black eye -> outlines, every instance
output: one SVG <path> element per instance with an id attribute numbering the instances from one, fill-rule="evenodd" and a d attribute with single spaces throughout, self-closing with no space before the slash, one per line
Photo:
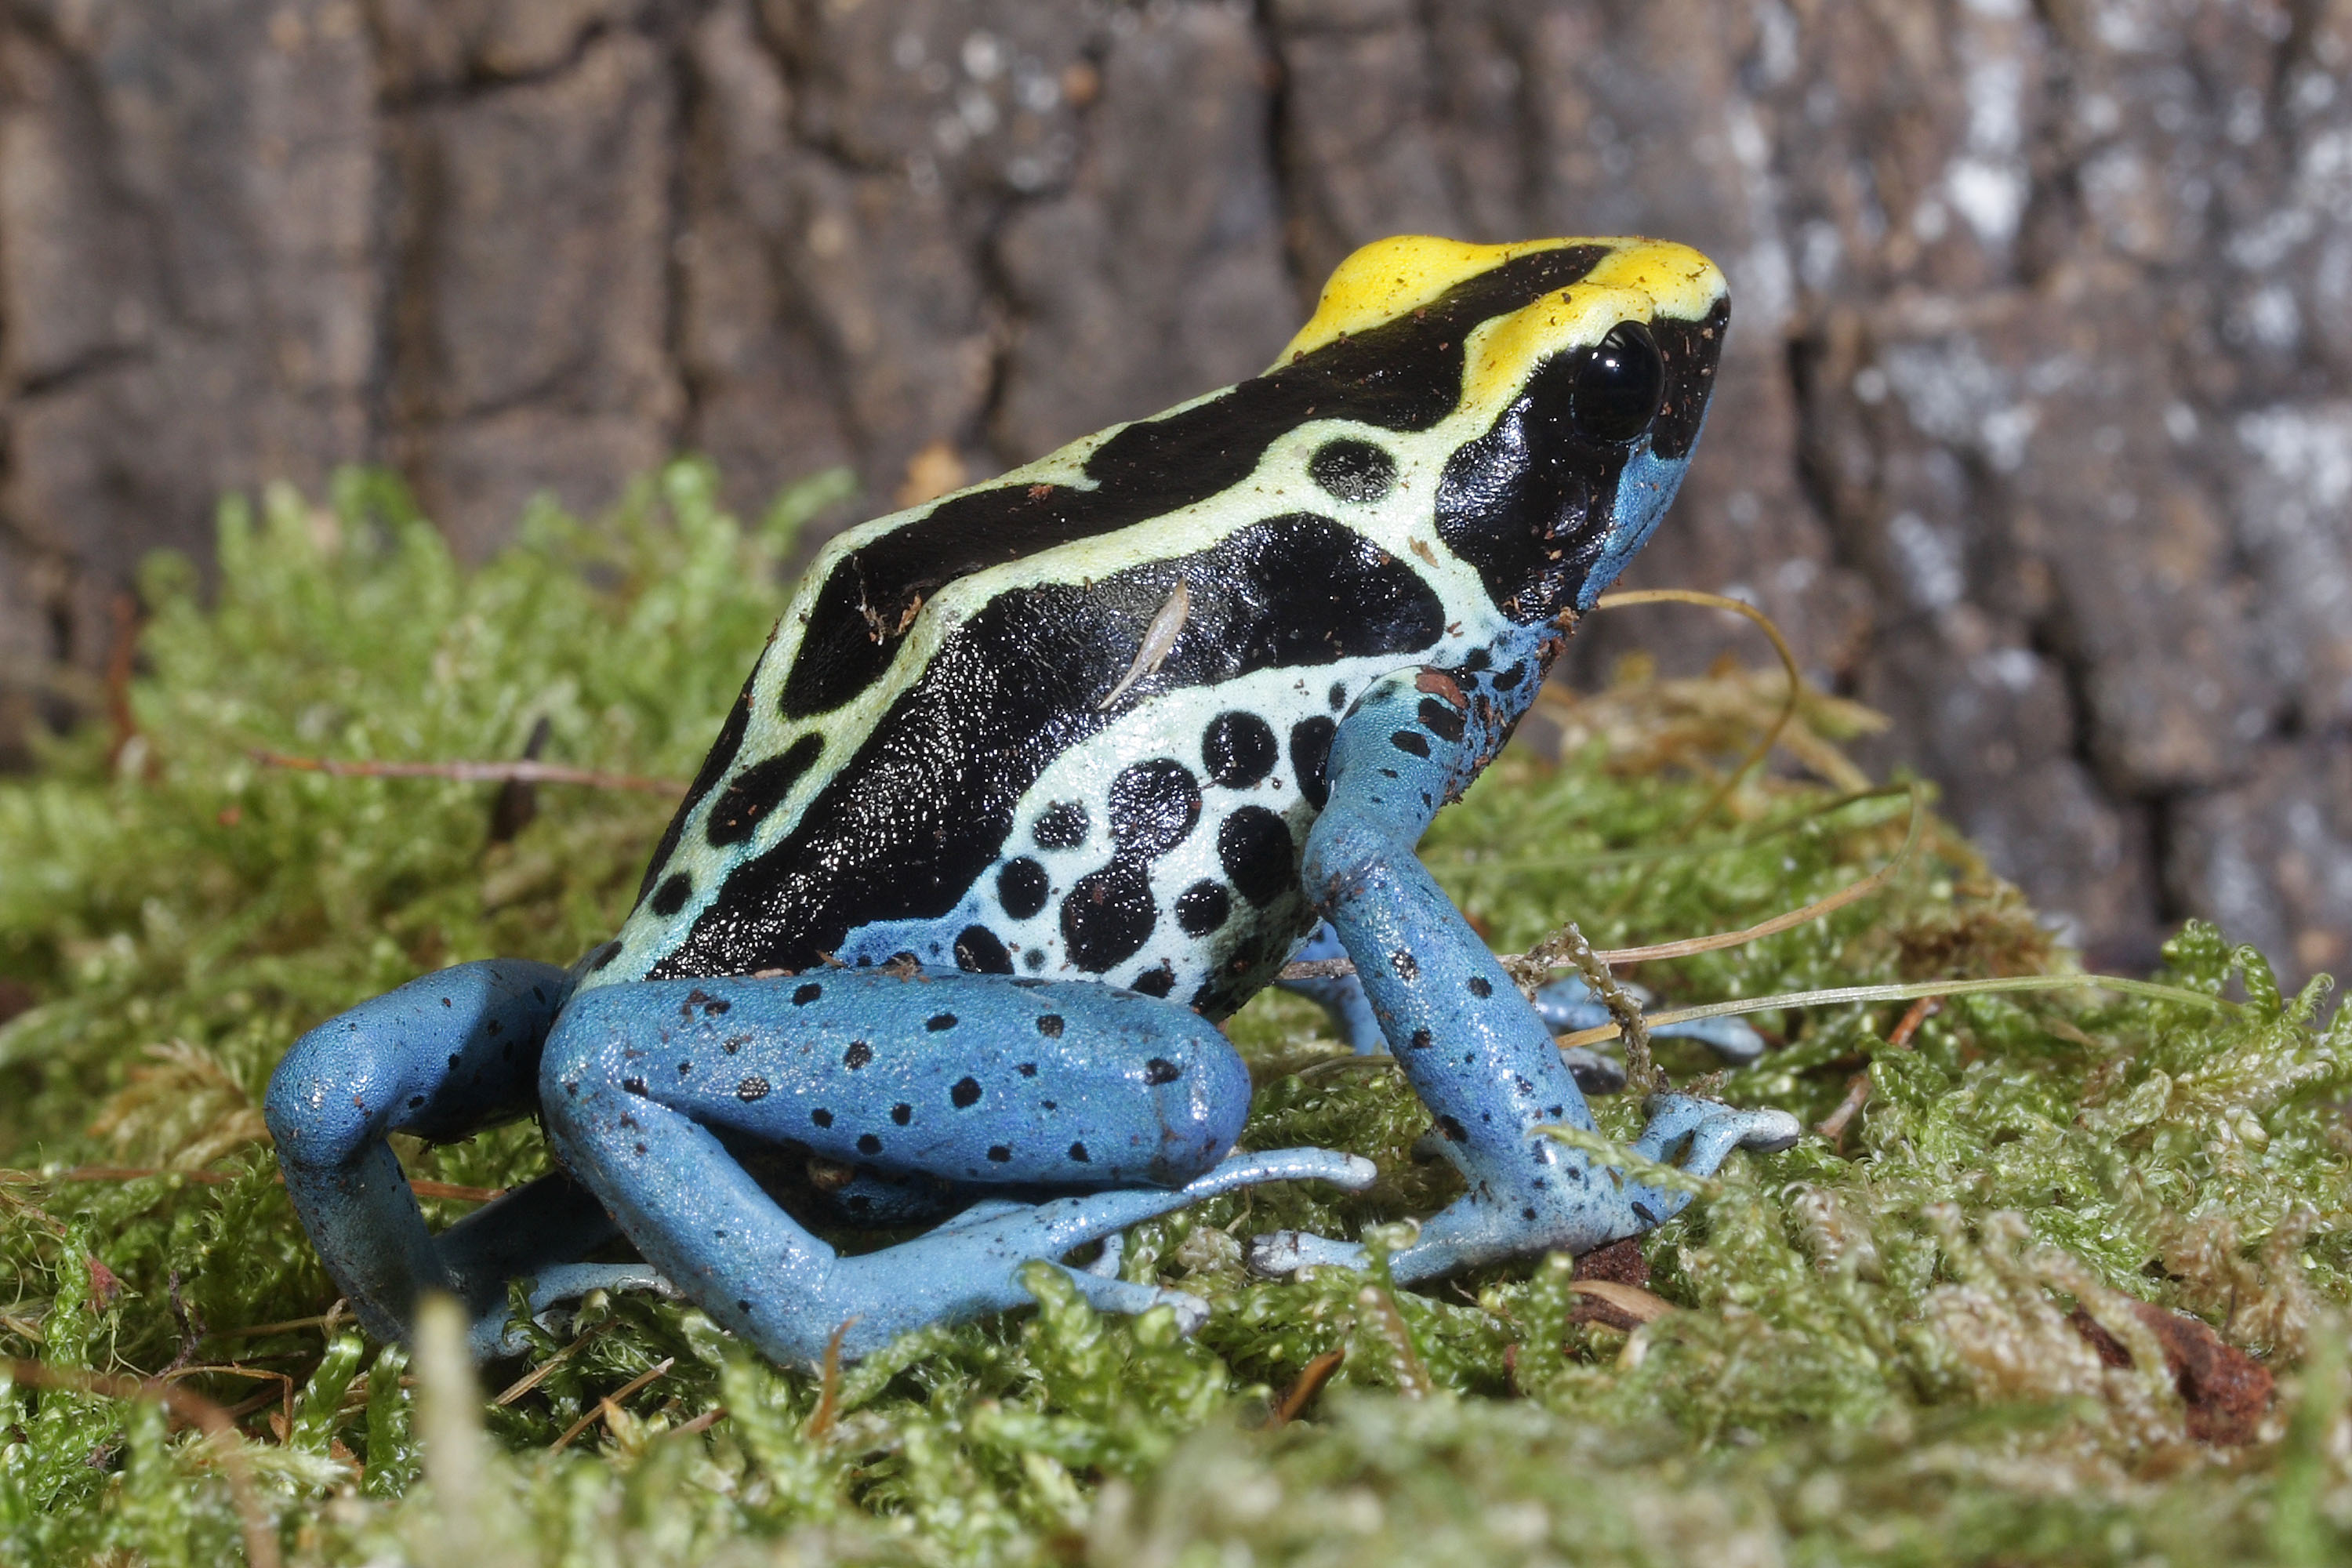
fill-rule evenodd
<path id="1" fill-rule="evenodd" d="M 1577 373 L 1571 397 L 1571 416 L 1578 428 L 1597 439 L 1612 442 L 1631 441 L 1647 428 L 1660 408 L 1664 388 L 1664 372 L 1659 351 L 1645 326 L 1631 321 L 1619 323 L 1583 361 Z"/>

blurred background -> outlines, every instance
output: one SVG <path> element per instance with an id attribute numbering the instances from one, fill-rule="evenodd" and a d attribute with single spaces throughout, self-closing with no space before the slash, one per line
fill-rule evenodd
<path id="1" fill-rule="evenodd" d="M 709 452 L 746 510 L 790 479 L 845 462 L 866 481 L 862 516 L 962 483 L 1265 366 L 1347 250 L 1395 231 L 1483 238 L 1645 231 L 1702 246 L 1732 277 L 1735 323 L 1708 435 L 1678 510 L 1628 581 L 1738 594 L 1779 617 L 1815 679 L 1893 718 L 1863 759 L 1937 780 L 1948 813 L 2104 966 L 2144 970 L 2179 918 L 2210 915 L 2297 977 L 2352 958 L 2352 0 L 11 0 L 0 13 L 0 762 L 93 702 L 143 552 L 207 552 L 217 496 L 361 460 L 397 468 L 464 553 L 493 551 L 535 489 L 591 510 L 673 450 Z M 1575 645 L 1580 680 L 1639 647 L 1674 672 L 1763 650 L 1701 612 L 1646 610 L 1601 617 Z"/>

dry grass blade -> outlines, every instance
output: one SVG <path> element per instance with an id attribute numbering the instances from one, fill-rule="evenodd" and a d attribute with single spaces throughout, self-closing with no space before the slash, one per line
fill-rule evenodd
<path id="1" fill-rule="evenodd" d="M 1910 789 L 1912 807 L 1904 842 L 1894 857 L 1876 871 L 1827 897 L 1738 931 L 1619 950 L 1602 950 L 1596 954 L 1604 963 L 1619 964 L 1675 958 L 1740 945 L 1814 921 L 1882 889 L 1908 861 L 1919 840 L 1925 817 L 1924 795 L 1916 784 Z M 1549 946 L 1549 942 L 1531 950 L 1527 956 L 1531 962 Z"/>
<path id="2" fill-rule="evenodd" d="M 1843 1137 L 1849 1124 L 1867 1102 L 1871 1088 L 1871 1077 L 1866 1069 L 1852 1076 L 1846 1096 L 1829 1116 L 1816 1125 L 1814 1131 L 1830 1141 L 1833 1150 L 1842 1152 Z M 1927 996 L 1911 1005 L 1885 1042 L 1891 1050 L 1908 1050 L 1912 1038 L 1927 1018 L 1941 1008 L 1941 997 Z"/>
<path id="3" fill-rule="evenodd" d="M 608 1420 L 619 1407 L 619 1402 L 632 1395 L 667 1373 L 675 1365 L 675 1357 L 667 1357 L 608 1395 L 602 1397 L 594 1408 L 584 1414 L 551 1446 L 550 1452 L 561 1452 L 601 1418 Z"/>
<path id="4" fill-rule="evenodd" d="M 228 1412 L 219 1405 L 163 1380 L 144 1381 L 53 1368 L 36 1363 L 12 1359 L 5 1363 L 9 1379 L 26 1385 L 121 1400 L 146 1399 L 159 1403 L 170 1415 L 205 1431 L 235 1498 L 249 1568 L 278 1568 L 280 1558 L 273 1520 L 264 1504 L 246 1457 L 244 1442 Z"/>
<path id="5" fill-rule="evenodd" d="M 1770 753 L 1795 716 L 1804 686 L 1801 671 L 1788 643 L 1775 623 L 1759 609 L 1738 599 L 1691 590 L 1662 589 L 1604 594 L 1596 603 L 1596 607 L 1605 609 L 1663 603 L 1686 603 L 1738 614 L 1753 621 L 1768 637 L 1780 658 L 1787 679 L 1787 691 L 1779 715 L 1738 766 L 1699 808 L 1669 836 L 1679 839 L 1709 816 Z"/>
<path id="6" fill-rule="evenodd" d="M 526 760 L 501 762 L 460 761 L 442 762 L 352 761 L 297 756 L 256 749 L 247 755 L 265 766 L 343 777 L 427 778 L 466 783 L 512 783 L 572 784 L 593 788 L 675 795 L 685 793 L 685 781 L 603 772 Z"/>
<path id="7" fill-rule="evenodd" d="M 610 1328 L 608 1323 L 596 1325 L 582 1334 L 512 1383 L 491 1402 L 496 1408 L 509 1406 L 534 1388 L 563 1363 Z"/>

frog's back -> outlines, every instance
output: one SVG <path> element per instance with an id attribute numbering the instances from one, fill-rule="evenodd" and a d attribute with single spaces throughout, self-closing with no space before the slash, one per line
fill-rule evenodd
<path id="1" fill-rule="evenodd" d="M 1263 376 L 1083 441 L 994 481 L 845 532 L 820 555 L 757 665 L 648 868 L 635 911 L 585 982 L 744 973 L 914 957 L 980 972 L 1102 979 L 1223 1014 L 1263 984 L 1314 918 L 1297 882 L 1297 852 L 1322 799 L 1322 764 L 1338 719 L 1361 689 L 1393 668 L 1506 647 L 1529 617 L 1496 586 L 1527 569 L 1446 524 L 1436 497 L 1458 447 L 1495 421 L 1466 396 L 1465 342 L 1480 324 L 1569 289 L 1611 254 L 1615 241 L 1521 247 L 1395 320 L 1315 345 Z"/>

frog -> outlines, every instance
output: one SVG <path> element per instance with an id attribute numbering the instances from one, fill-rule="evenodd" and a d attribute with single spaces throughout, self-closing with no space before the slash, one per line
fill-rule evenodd
<path id="1" fill-rule="evenodd" d="M 780 1365 L 867 1356 L 902 1333 L 1028 1305 L 1034 1265 L 1058 1270 L 1096 1310 L 1202 1322 L 1205 1302 L 1106 1266 L 1129 1228 L 1215 1196 L 1279 1181 L 1366 1188 L 1375 1165 L 1343 1150 L 1240 1148 L 1252 1079 L 1220 1026 L 1312 943 L 1353 959 L 1354 975 L 1321 995 L 1395 1058 L 1465 1188 L 1385 1260 L 1400 1287 L 1555 1249 L 1579 1253 L 1648 1231 L 1681 1210 L 1691 1183 L 1643 1181 L 1550 1134 L 1595 1121 L 1545 1018 L 1414 857 L 1423 829 L 1504 748 L 1580 620 L 1658 528 L 1690 464 L 1729 322 L 1727 281 L 1704 254 L 1671 241 L 1607 237 L 1486 245 L 1414 235 L 1369 244 L 1337 267 L 1307 322 L 1265 374 L 1090 436 L 999 477 L 839 532 L 813 559 L 655 851 L 618 931 L 571 966 L 491 958 L 426 974 L 311 1028 L 275 1069 L 264 1108 L 292 1207 L 361 1324 L 382 1340 L 404 1337 L 427 1291 L 457 1296 L 483 1357 L 521 1349 L 520 1321 L 600 1289 L 672 1291 Z M 435 1233 L 388 1140 L 446 1142 L 535 1114 L 555 1169 Z M 1652 1097 L 1635 1154 L 1705 1176 L 1738 1147 L 1772 1152 L 1798 1136 L 1788 1113 L 1671 1092 Z M 1277 1231 L 1249 1244 L 1261 1273 L 1367 1264 L 1361 1241 Z"/>

